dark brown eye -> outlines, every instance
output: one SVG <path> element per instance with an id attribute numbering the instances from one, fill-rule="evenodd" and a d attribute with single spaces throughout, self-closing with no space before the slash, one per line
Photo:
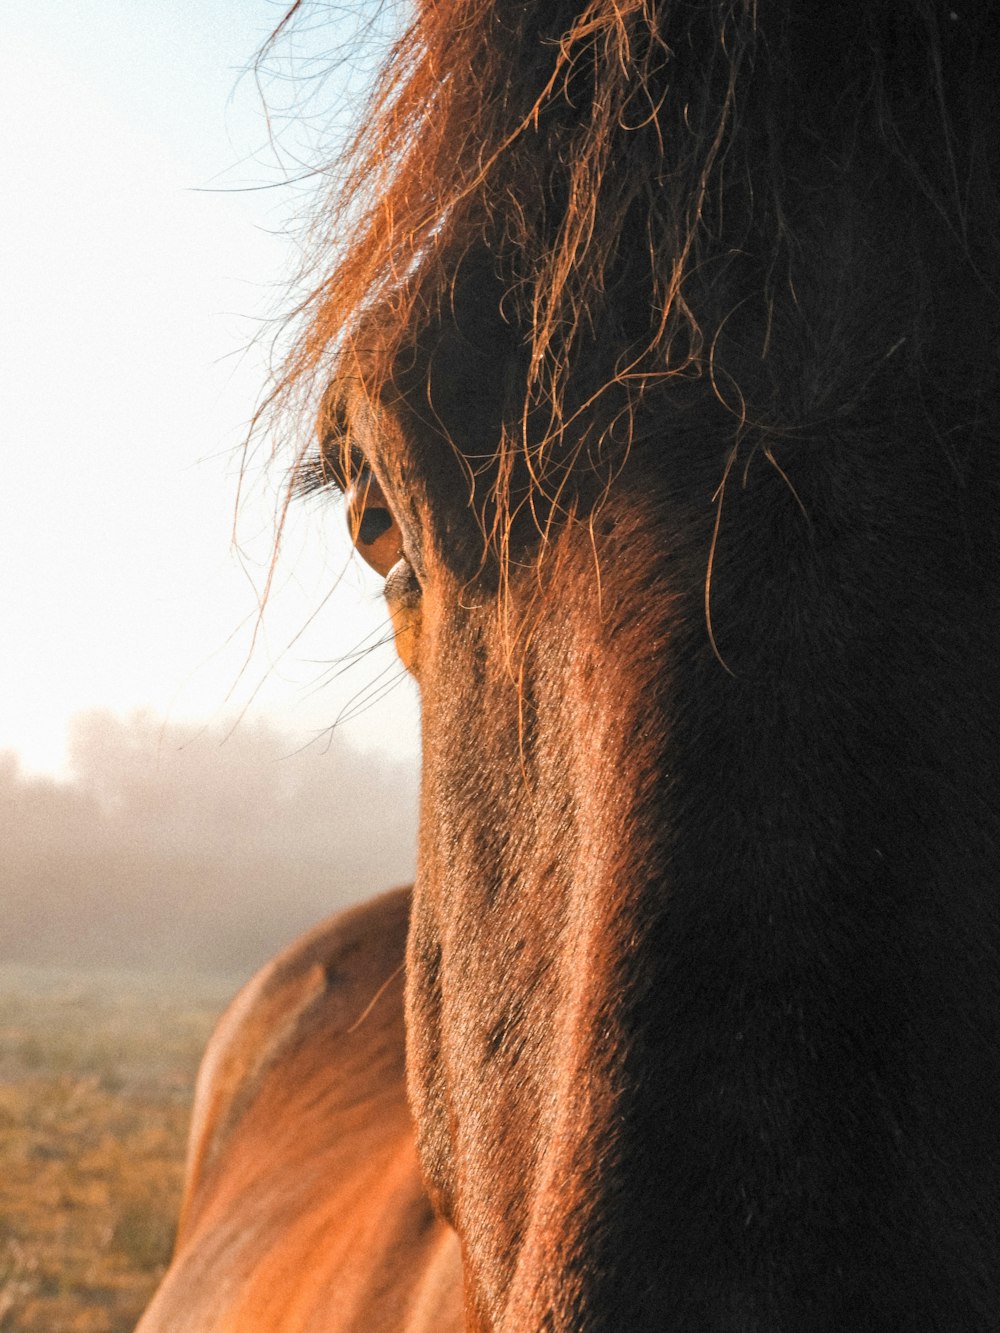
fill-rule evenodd
<path id="1" fill-rule="evenodd" d="M 373 544 L 393 526 L 393 521 L 389 511 L 384 509 L 366 508 L 362 515 L 358 528 L 358 540 L 361 545 L 368 546 Z"/>
<path id="2" fill-rule="evenodd" d="M 345 492 L 347 520 L 351 537 L 363 559 L 384 578 L 402 556 L 402 535 L 378 482 L 369 468 L 365 465 Z"/>

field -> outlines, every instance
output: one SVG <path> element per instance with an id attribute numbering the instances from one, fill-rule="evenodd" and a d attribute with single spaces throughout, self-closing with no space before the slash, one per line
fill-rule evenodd
<path id="1" fill-rule="evenodd" d="M 239 982 L 235 979 L 171 979 L 0 966 L 0 1329 L 5 1333 L 125 1333 L 133 1327 L 169 1258 L 180 1194 L 188 1115 L 199 1056 L 216 1017 Z"/>

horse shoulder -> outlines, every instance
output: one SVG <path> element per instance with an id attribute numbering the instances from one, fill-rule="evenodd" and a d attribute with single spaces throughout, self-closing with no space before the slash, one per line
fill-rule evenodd
<path id="1" fill-rule="evenodd" d="M 410 891 L 398 890 L 322 923 L 273 960 L 242 989 L 221 1019 L 204 1056 L 197 1083 L 180 1225 L 173 1262 L 140 1326 L 141 1333 L 340 1333 L 359 1329 L 427 1333 L 463 1328 L 460 1265 L 455 1234 L 434 1215 L 420 1179 L 405 1088 L 402 973 Z"/>

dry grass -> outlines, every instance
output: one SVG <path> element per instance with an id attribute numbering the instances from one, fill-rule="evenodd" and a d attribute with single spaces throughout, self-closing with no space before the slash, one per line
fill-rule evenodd
<path id="1" fill-rule="evenodd" d="M 0 1329 L 5 1333 L 124 1333 L 132 1328 L 169 1259 L 179 1199 L 190 1101 L 198 1059 L 215 1018 L 236 981 L 173 980 L 0 967 Z"/>

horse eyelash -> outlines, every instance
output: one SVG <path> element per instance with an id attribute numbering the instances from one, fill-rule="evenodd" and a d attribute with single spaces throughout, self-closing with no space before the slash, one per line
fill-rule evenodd
<path id="1" fill-rule="evenodd" d="M 331 467 L 330 459 L 323 445 L 311 446 L 296 462 L 291 476 L 290 493 L 292 498 L 298 500 L 331 490 L 338 495 L 343 495 L 345 488 L 343 476 Z"/>
<path id="2" fill-rule="evenodd" d="M 329 434 L 318 444 L 306 451 L 296 466 L 291 492 L 295 498 L 303 498 L 323 492 L 333 491 L 337 495 L 343 496 L 352 484 L 356 483 L 370 467 L 363 453 L 356 444 L 351 444 L 347 451 L 348 462 L 345 470 L 344 449 L 344 437 L 339 434 Z"/>

